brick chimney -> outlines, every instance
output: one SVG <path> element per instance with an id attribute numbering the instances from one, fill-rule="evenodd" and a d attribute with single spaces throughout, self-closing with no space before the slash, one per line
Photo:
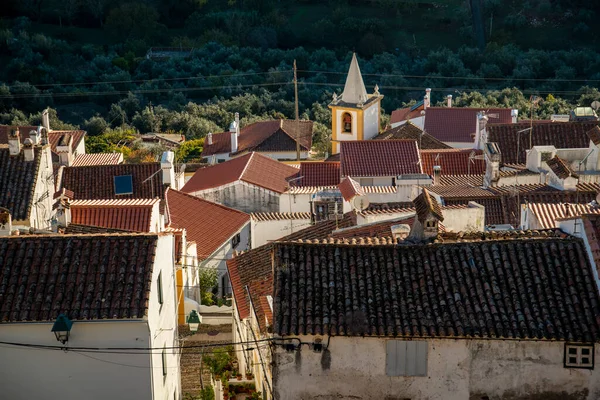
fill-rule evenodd
<path id="1" fill-rule="evenodd" d="M 73 153 L 72 149 L 73 139 L 70 134 L 66 134 L 61 136 L 58 142 L 56 147 L 56 151 L 59 156 L 60 165 L 71 166 L 73 161 Z"/>
<path id="2" fill-rule="evenodd" d="M 21 149 L 21 145 L 19 127 L 14 127 L 16 128 L 12 129 L 8 136 L 9 154 L 9 155 L 14 156 L 18 156 L 20 153 Z"/>

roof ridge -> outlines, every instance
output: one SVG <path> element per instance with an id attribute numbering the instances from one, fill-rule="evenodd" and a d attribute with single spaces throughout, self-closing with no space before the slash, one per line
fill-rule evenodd
<path id="1" fill-rule="evenodd" d="M 256 153 L 257 152 L 251 151 L 253 152 L 249 153 L 250 155 L 243 169 L 238 178 L 238 180 L 243 180 L 244 175 L 246 172 L 250 164 L 253 160 L 253 158 Z"/>

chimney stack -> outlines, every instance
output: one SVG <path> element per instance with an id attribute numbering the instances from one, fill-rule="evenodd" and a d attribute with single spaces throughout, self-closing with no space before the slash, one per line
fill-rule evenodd
<path id="1" fill-rule="evenodd" d="M 518 109 L 512 109 L 511 112 L 511 122 L 513 123 L 517 123 L 518 115 Z"/>
<path id="2" fill-rule="evenodd" d="M 212 145 L 213 143 L 212 133 L 210 131 L 207 135 L 206 141 L 207 139 L 207 145 Z"/>
<path id="3" fill-rule="evenodd" d="M 485 144 L 484 149 L 484 154 L 486 165 L 486 169 L 484 177 L 483 187 L 486 188 L 493 186 L 496 186 L 500 176 L 499 174 L 500 170 L 501 153 L 499 148 L 496 143 L 490 142 Z"/>
<path id="4" fill-rule="evenodd" d="M 236 130 L 236 132 L 239 136 L 240 132 L 240 127 L 239 114 L 237 111 L 235 114 Z"/>
<path id="5" fill-rule="evenodd" d="M 230 133 L 231 137 L 231 152 L 234 153 L 238 151 L 238 147 L 239 125 L 239 113 L 235 113 L 235 119 L 231 124 L 229 128 Z"/>
<path id="6" fill-rule="evenodd" d="M 33 141 L 29 138 L 28 138 L 24 140 L 23 146 L 24 160 L 27 161 L 33 161 L 34 159 L 34 146 Z"/>
<path id="7" fill-rule="evenodd" d="M 9 210 L 5 208 L 0 208 L 0 236 L 10 236 L 12 231 L 12 222 L 11 215 Z"/>
<path id="8" fill-rule="evenodd" d="M 56 147 L 56 152 L 59 156 L 60 165 L 71 166 L 73 161 L 73 157 L 72 144 L 73 140 L 72 136 L 68 134 L 63 134 L 59 140 Z"/>
<path id="9" fill-rule="evenodd" d="M 47 131 L 48 132 L 50 131 L 49 112 L 48 108 L 42 112 L 42 125 Z"/>
<path id="10" fill-rule="evenodd" d="M 21 146 L 19 129 L 20 128 L 16 127 L 13 130 L 12 128 L 8 138 L 9 151 L 9 155 L 13 156 L 17 156 L 19 155 L 21 150 Z"/>
<path id="11" fill-rule="evenodd" d="M 170 151 L 165 151 L 162 155 L 161 160 L 161 164 L 163 183 L 165 185 L 170 186 L 174 189 L 180 189 L 176 187 L 174 164 L 174 152 Z"/>
<path id="12" fill-rule="evenodd" d="M 441 166 L 437 165 L 436 165 L 434 166 L 433 167 L 433 185 L 437 185 L 441 184 Z"/>
<path id="13" fill-rule="evenodd" d="M 426 88 L 426 103 L 427 103 L 425 107 L 423 108 L 427 108 L 431 106 L 431 88 Z"/>
<path id="14" fill-rule="evenodd" d="M 447 96 L 447 107 L 450 108 L 452 107 L 452 97 L 454 97 L 450 94 L 448 95 Z"/>
<path id="15" fill-rule="evenodd" d="M 29 133 L 29 137 L 34 145 L 36 145 L 40 144 L 40 130 L 39 128 L 35 130 L 31 130 Z"/>

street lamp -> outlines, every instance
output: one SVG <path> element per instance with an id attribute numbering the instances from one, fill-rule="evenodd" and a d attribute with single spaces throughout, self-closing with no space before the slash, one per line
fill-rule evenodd
<path id="1" fill-rule="evenodd" d="M 188 321 L 187 321 L 189 328 L 190 332 L 197 332 L 199 328 L 201 322 L 198 314 L 196 310 L 192 310 L 188 317 Z"/>
<path id="2" fill-rule="evenodd" d="M 72 328 L 73 323 L 65 314 L 60 314 L 53 325 L 51 331 L 55 333 L 56 339 L 64 345 L 68 341 L 71 328 Z"/>

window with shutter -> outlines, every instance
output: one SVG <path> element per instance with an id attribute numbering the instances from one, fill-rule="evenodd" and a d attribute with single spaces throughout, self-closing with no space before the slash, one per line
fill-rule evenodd
<path id="1" fill-rule="evenodd" d="M 389 340 L 386 344 L 386 376 L 427 376 L 428 343 L 425 341 L 413 341 Z"/>

